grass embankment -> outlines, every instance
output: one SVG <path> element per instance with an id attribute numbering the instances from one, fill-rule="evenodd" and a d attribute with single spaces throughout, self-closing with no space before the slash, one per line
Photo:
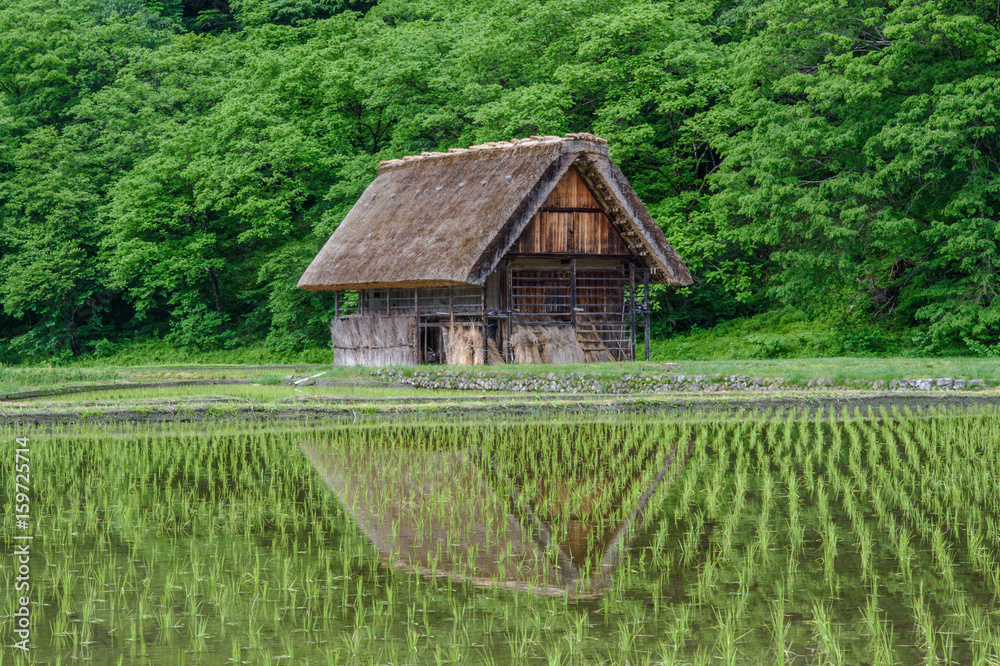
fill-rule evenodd
<path id="1" fill-rule="evenodd" d="M 279 366 L 235 365 L 154 365 L 145 364 L 128 366 L 117 365 L 93 366 L 0 366 L 0 393 L 52 389 L 85 385 L 120 385 L 204 381 L 244 381 L 265 384 L 276 384 L 295 372 L 300 376 L 304 373 L 313 374 L 326 370 L 329 366 L 311 365 Z"/>
<path id="2" fill-rule="evenodd" d="M 275 352 L 262 346 L 207 352 L 175 349 L 158 341 L 139 341 L 102 356 L 91 356 L 53 365 L 0 366 L 0 404 L 30 401 L 32 409 L 73 408 L 88 404 L 131 404 L 139 402 L 185 404 L 231 402 L 282 408 L 302 402 L 424 400 L 472 395 L 470 390 L 454 392 L 431 388 L 419 389 L 373 377 L 371 369 L 333 367 L 330 349 L 316 348 L 294 353 Z M 406 373 L 466 373 L 502 377 L 512 374 L 554 376 L 585 375 L 591 385 L 608 386 L 627 376 L 739 377 L 783 380 L 782 390 L 792 390 L 823 380 L 826 385 L 862 388 L 903 379 L 942 378 L 1000 380 L 1000 359 L 957 357 L 931 358 L 909 356 L 875 357 L 873 353 L 914 351 L 876 331 L 860 331 L 804 318 L 799 312 L 784 310 L 723 323 L 715 328 L 652 341 L 653 362 L 548 366 L 544 365 L 471 367 L 422 366 L 399 368 Z M 289 378 L 300 379 L 319 374 L 324 386 L 288 385 Z M 534 397 L 513 395 L 512 400 L 538 400 Z"/>
<path id="3" fill-rule="evenodd" d="M 651 340 L 653 361 L 706 360 L 854 357 L 929 356 L 904 332 L 895 332 L 872 326 L 849 325 L 823 319 L 810 319 L 797 309 L 785 308 L 748 317 L 731 319 L 708 329 L 696 329 Z M 55 359 L 21 360 L 22 365 L 54 364 L 64 367 L 96 368 L 158 364 L 167 365 L 269 365 L 324 364 L 329 362 L 332 353 L 327 344 L 318 343 L 314 346 L 293 351 L 271 348 L 258 341 L 227 349 L 200 349 L 176 346 L 156 338 L 139 338 L 113 344 L 109 343 L 78 357 L 60 357 Z M 9 360 L 0 354 L 0 360 Z"/>
<path id="4" fill-rule="evenodd" d="M 932 404 L 996 404 L 1000 363 L 989 359 L 851 359 L 847 358 L 740 361 L 680 361 L 675 364 L 634 363 L 563 366 L 493 366 L 485 368 L 426 366 L 400 368 L 401 373 L 436 373 L 430 378 L 407 378 L 395 373 L 382 373 L 382 381 L 367 368 L 336 368 L 320 365 L 282 366 L 165 366 L 72 368 L 0 368 L 0 421 L 9 423 L 158 422 L 228 418 L 241 420 L 343 418 L 417 418 L 429 412 L 459 418 L 536 414 L 685 413 L 695 409 L 756 410 L 797 405 L 815 409 L 825 405 L 900 406 L 922 407 Z M 993 380 L 972 390 L 877 392 L 870 388 L 877 380 L 910 379 L 932 377 Z M 713 379 L 718 375 L 785 379 L 758 392 L 737 387 L 753 383 Z M 688 383 L 664 383 L 655 377 L 686 375 Z M 823 389 L 806 387 L 814 379 L 827 380 Z M 296 381 L 318 375 L 317 384 Z M 400 382 L 405 379 L 424 386 L 416 387 Z M 498 390 L 475 389 L 484 384 Z"/>
<path id="5" fill-rule="evenodd" d="M 140 338 L 131 341 L 107 345 L 100 350 L 74 357 L 64 357 L 52 360 L 52 364 L 67 367 L 92 368 L 110 366 L 132 366 L 158 364 L 167 365 L 278 365 L 323 364 L 328 362 L 331 352 L 328 346 L 318 345 L 295 351 L 274 349 L 261 343 L 249 343 L 225 349 L 199 349 L 173 345 L 159 339 Z"/>
<path id="6" fill-rule="evenodd" d="M 707 361 L 681 360 L 670 362 L 649 362 L 566 365 L 514 365 L 479 367 L 455 366 L 405 366 L 404 371 L 443 371 L 493 373 L 586 374 L 612 380 L 628 374 L 738 375 L 766 378 L 781 378 L 792 384 L 818 379 L 841 383 L 856 380 L 865 381 L 948 377 L 960 379 L 1000 379 L 1000 358 L 861 358 L 823 358 Z M 120 384 L 188 381 L 239 380 L 262 384 L 277 384 L 292 375 L 298 380 L 321 372 L 324 380 L 367 381 L 372 379 L 371 369 L 334 367 L 328 364 L 270 365 L 175 365 L 97 366 L 0 366 L 0 393 L 92 384 Z"/>
<path id="7" fill-rule="evenodd" d="M 782 379 L 791 386 L 819 379 L 835 384 L 929 378 L 1000 379 L 1000 358 L 950 357 L 920 357 L 911 341 L 882 329 L 853 327 L 805 317 L 800 311 L 785 309 L 725 322 L 709 329 L 691 331 L 651 342 L 651 363 L 621 363 L 560 366 L 492 366 L 488 368 L 448 368 L 429 366 L 406 369 L 419 371 L 466 370 L 489 373 L 581 373 L 604 380 L 614 380 L 626 374 L 721 375 Z M 298 377 L 324 372 L 324 379 L 371 380 L 370 370 L 332 367 L 332 351 L 318 346 L 295 352 L 273 350 L 259 344 L 234 349 L 201 351 L 174 347 L 159 340 L 140 340 L 108 347 L 105 353 L 47 363 L 0 366 L 0 393 L 90 384 L 220 380 L 275 384 L 292 374 Z"/>

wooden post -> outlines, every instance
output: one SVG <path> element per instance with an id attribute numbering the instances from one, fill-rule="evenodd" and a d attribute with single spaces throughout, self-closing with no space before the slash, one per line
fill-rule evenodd
<path id="1" fill-rule="evenodd" d="M 364 314 L 364 298 L 365 290 L 358 289 L 358 301 L 357 310 L 359 315 Z"/>
<path id="2" fill-rule="evenodd" d="M 450 318 L 449 322 L 450 330 L 450 336 L 454 331 L 455 318 L 454 309 L 454 290 L 453 286 L 448 288 L 449 300 L 449 312 Z"/>
<path id="3" fill-rule="evenodd" d="M 448 357 L 454 338 L 454 325 L 455 321 L 454 312 L 454 287 L 448 287 L 449 324 L 448 339 L 448 343 L 445 347 L 446 362 L 450 364 L 451 362 Z"/>
<path id="4" fill-rule="evenodd" d="M 513 349 L 510 341 L 513 334 L 513 318 L 512 295 L 512 266 L 508 263 L 506 267 L 506 273 L 505 278 L 506 290 L 505 299 L 508 322 L 508 330 L 504 348 L 505 360 L 510 363 L 514 361 L 513 354 Z"/>
<path id="5" fill-rule="evenodd" d="M 504 271 L 497 275 L 497 285 L 498 297 L 496 305 L 498 313 L 502 314 L 505 301 L 505 293 L 506 275 L 508 270 L 506 260 L 503 260 L 498 266 L 497 271 Z M 497 345 L 503 361 L 506 361 L 506 347 L 509 336 L 509 316 L 506 322 L 502 319 L 497 320 L 498 334 L 498 338 Z"/>
<path id="6" fill-rule="evenodd" d="M 339 319 L 339 291 L 334 291 L 335 303 L 335 315 L 334 319 Z"/>
<path id="7" fill-rule="evenodd" d="M 629 274 L 630 284 L 629 293 L 630 337 L 630 347 L 628 356 L 628 360 L 635 360 L 636 327 L 635 314 L 635 264 L 630 261 L 629 268 Z"/>
<path id="8" fill-rule="evenodd" d="M 650 359 L 650 343 L 651 339 L 650 328 L 651 320 L 649 294 L 649 269 L 644 269 L 643 274 L 644 298 L 645 321 L 644 322 L 644 359 L 647 363 Z"/>
<path id="9" fill-rule="evenodd" d="M 415 334 L 414 345 L 416 361 L 418 365 L 422 363 L 422 352 L 420 344 L 420 327 L 419 300 L 418 289 L 414 289 L 415 326 Z"/>
<path id="10" fill-rule="evenodd" d="M 577 325 L 577 317 L 576 313 L 577 303 L 577 261 L 575 257 L 571 259 L 570 266 L 570 280 L 571 278 L 570 293 L 571 323 L 574 333 L 576 335 Z"/>
<path id="11" fill-rule="evenodd" d="M 488 324 L 487 301 L 487 285 L 485 281 L 482 288 L 482 293 L 481 297 L 482 301 L 482 318 L 483 340 L 483 349 L 484 359 L 483 364 L 488 366 Z"/>

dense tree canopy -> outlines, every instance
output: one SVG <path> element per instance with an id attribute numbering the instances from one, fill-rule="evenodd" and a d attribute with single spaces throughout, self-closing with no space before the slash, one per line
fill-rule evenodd
<path id="1" fill-rule="evenodd" d="M 279 349 L 294 349 L 323 338 L 330 299 L 295 290 L 295 280 L 373 176 L 380 159 L 532 134 L 592 131 L 609 139 L 613 155 L 696 276 L 693 288 L 660 295 L 660 328 L 676 331 L 783 306 L 910 333 L 927 353 L 1000 350 L 1000 286 L 995 268 L 1000 215 L 1000 48 L 1000 5 L 983 1 L 654 0 L 383 0 L 9 0 L 0 17 L 0 360 L 85 353 L 103 340 L 162 335 L 180 345 L 227 346 L 260 339 Z"/>

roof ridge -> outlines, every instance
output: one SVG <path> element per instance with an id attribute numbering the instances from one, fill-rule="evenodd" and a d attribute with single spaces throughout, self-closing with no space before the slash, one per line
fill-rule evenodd
<path id="1" fill-rule="evenodd" d="M 573 141 L 593 142 L 599 145 L 607 145 L 607 140 L 587 132 L 567 133 L 562 137 L 551 135 L 540 136 L 536 135 L 520 139 L 513 139 L 509 141 L 489 142 L 473 145 L 466 148 L 451 148 L 446 152 L 423 152 L 419 155 L 410 155 L 395 159 L 385 160 L 379 163 L 379 169 L 431 158 L 445 157 L 476 152 L 481 152 L 549 145 Z"/>

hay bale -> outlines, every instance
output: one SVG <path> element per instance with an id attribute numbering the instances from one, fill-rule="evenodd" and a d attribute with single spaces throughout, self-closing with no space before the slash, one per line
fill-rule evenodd
<path id="1" fill-rule="evenodd" d="M 521 364 L 550 363 L 554 364 L 583 363 L 586 359 L 582 349 L 571 326 L 515 326 L 511 338 L 515 362 Z"/>
<path id="2" fill-rule="evenodd" d="M 605 348 L 606 349 L 596 350 L 585 352 L 586 363 L 603 362 L 615 362 L 616 360 L 612 352 Z"/>
<path id="3" fill-rule="evenodd" d="M 491 337 L 488 341 L 488 352 L 487 359 L 489 365 L 495 365 L 506 364 L 497 344 Z"/>
<path id="4" fill-rule="evenodd" d="M 510 341 L 513 348 L 515 364 L 536 364 L 542 362 L 540 351 L 539 342 L 532 327 L 522 326 L 514 326 Z"/>
<path id="5" fill-rule="evenodd" d="M 582 363 L 586 360 L 583 351 L 577 339 L 575 332 L 571 326 L 546 327 L 543 335 L 542 358 L 545 363 L 561 364 Z"/>
<path id="6" fill-rule="evenodd" d="M 455 326 L 454 328 L 444 329 L 445 337 L 445 347 L 447 351 L 446 361 L 448 365 L 484 365 L 483 342 L 482 335 L 479 327 L 471 326 Z M 496 350 L 495 342 L 492 349 Z M 496 354 L 500 355 L 497 349 Z"/>
<path id="7" fill-rule="evenodd" d="M 334 365 L 345 366 L 374 366 L 412 364 L 417 363 L 417 356 L 414 344 L 416 323 L 414 317 L 410 316 L 376 314 L 348 315 L 330 321 L 331 340 L 334 351 Z"/>
<path id="8" fill-rule="evenodd" d="M 464 331 L 464 327 L 454 327 L 443 330 L 443 344 L 446 351 L 446 363 L 449 365 L 471 365 L 472 359 L 472 351 L 465 342 Z"/>
<path id="9" fill-rule="evenodd" d="M 473 365 L 484 365 L 485 363 L 483 344 L 482 336 L 476 328 L 469 327 L 467 335 L 467 339 L 473 350 Z"/>
<path id="10" fill-rule="evenodd" d="M 441 350 L 442 364 L 451 365 L 455 364 L 453 358 L 453 353 L 451 347 L 451 329 L 442 326 L 441 333 Z"/>

